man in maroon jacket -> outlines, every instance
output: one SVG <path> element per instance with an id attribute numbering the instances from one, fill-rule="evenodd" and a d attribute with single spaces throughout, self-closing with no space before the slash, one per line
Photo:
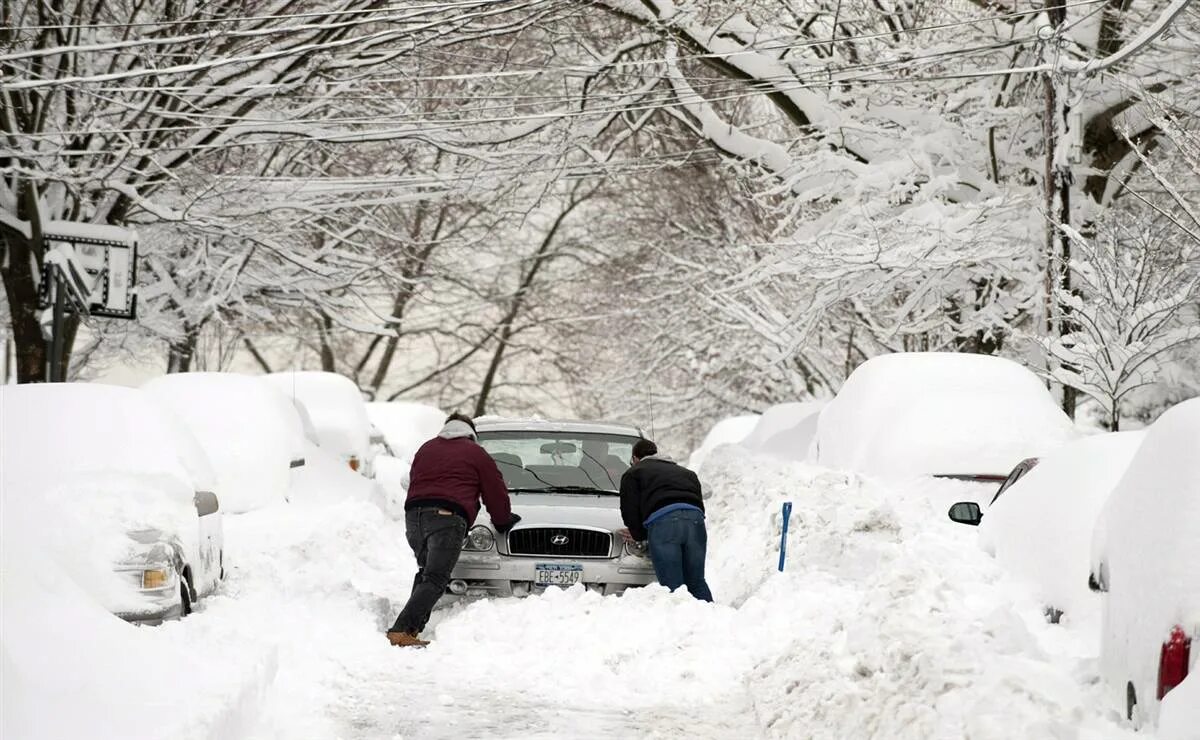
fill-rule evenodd
<path id="1" fill-rule="evenodd" d="M 494 527 L 501 533 L 507 532 L 521 518 L 512 513 L 507 487 L 493 459 L 476 441 L 474 424 L 470 417 L 456 413 L 450 416 L 438 436 L 422 445 L 414 457 L 406 502 L 406 537 L 415 554 L 418 568 L 410 598 L 387 634 L 390 643 L 399 646 L 423 646 L 429 643 L 416 637 L 424 628 L 436 603 L 445 592 L 460 554 L 464 537 L 477 517 L 481 498 L 488 511 Z"/>

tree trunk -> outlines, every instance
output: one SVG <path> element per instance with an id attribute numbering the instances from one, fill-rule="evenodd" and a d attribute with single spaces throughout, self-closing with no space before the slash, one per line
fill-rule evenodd
<path id="1" fill-rule="evenodd" d="M 320 345 L 320 357 L 322 370 L 326 372 L 336 372 L 336 360 L 333 348 L 330 343 L 330 332 L 333 326 L 332 318 L 326 315 L 323 315 L 318 318 L 318 334 Z"/>
<path id="2" fill-rule="evenodd" d="M 191 326 L 185 325 L 185 334 L 180 340 L 169 344 L 167 373 L 183 373 L 190 372 L 198 345 L 201 326 Z"/>
<path id="3" fill-rule="evenodd" d="M 39 322 L 39 285 L 35 271 L 35 264 L 40 266 L 40 248 L 35 248 L 35 243 L 40 241 L 40 234 L 35 234 L 33 239 L 26 239 L 24 235 L 8 228 L 0 228 L 6 253 L 0 263 L 0 274 L 3 280 L 10 312 L 16 362 L 16 374 L 19 383 L 40 382 L 46 379 L 48 356 L 47 346 Z"/>

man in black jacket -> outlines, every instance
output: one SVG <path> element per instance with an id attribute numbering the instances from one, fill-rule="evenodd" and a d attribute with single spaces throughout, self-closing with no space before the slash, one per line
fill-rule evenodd
<path id="1" fill-rule="evenodd" d="M 658 454 L 657 446 L 649 440 L 641 439 L 633 447 L 631 466 L 622 476 L 620 487 L 621 513 L 626 528 L 620 531 L 627 541 L 648 541 L 650 554 L 659 582 L 673 591 L 683 584 L 695 599 L 711 602 L 713 598 L 704 576 L 707 538 L 701 485 L 695 473 Z"/>

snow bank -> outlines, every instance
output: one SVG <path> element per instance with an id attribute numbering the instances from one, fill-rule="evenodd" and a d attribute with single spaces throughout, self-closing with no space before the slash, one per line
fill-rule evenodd
<path id="1" fill-rule="evenodd" d="M 705 483 L 713 490 L 708 504 L 710 581 L 718 602 L 738 606 L 738 629 L 710 650 L 730 649 L 753 657 L 753 666 L 741 680 L 752 686 L 753 705 L 765 736 L 825 738 L 872 737 L 903 738 L 1124 737 L 1126 733 L 1102 718 L 1099 691 L 1073 679 L 1079 668 L 1051 660 L 1049 646 L 1059 649 L 1060 638 L 1041 617 L 1040 605 L 983 553 L 970 546 L 972 531 L 932 522 L 930 504 L 902 489 L 888 489 L 850 474 L 753 455 L 733 446 L 714 451 L 704 468 Z M 781 502 L 794 502 L 786 572 L 776 572 Z"/>
<path id="2" fill-rule="evenodd" d="M 703 465 L 704 461 L 711 451 L 720 445 L 737 444 L 741 442 L 752 432 L 760 417 L 756 414 L 752 414 L 726 418 L 720 421 L 711 428 L 699 447 L 690 455 L 687 466 L 693 470 L 697 470 Z"/>
<path id="3" fill-rule="evenodd" d="M 1124 473 L 1144 436 L 1141 431 L 1115 434 L 1100 434 L 1070 443 L 1042 458 L 1037 466 L 1006 491 L 986 513 L 979 530 L 979 544 L 1007 569 L 1034 586 L 1036 596 L 1046 604 L 1066 612 L 1068 621 L 1074 614 L 1097 610 L 1100 602 L 1087 586 L 1090 547 L 1096 520 L 1109 494 Z"/>
<path id="4" fill-rule="evenodd" d="M 223 510 L 230 513 L 243 512 L 285 499 L 289 483 L 291 462 L 304 456 L 304 439 L 298 415 L 288 399 L 258 378 L 228 373 L 184 373 L 165 376 L 150 380 L 143 389 L 178 415 L 204 447 L 216 471 L 220 504 Z"/>
<path id="5" fill-rule="evenodd" d="M 1195 740 L 1200 734 L 1200 669 L 1194 668 L 1192 674 L 1164 698 L 1161 707 L 1161 714 L 1158 735 L 1159 740 Z"/>
<path id="6" fill-rule="evenodd" d="M 356 384 L 344 376 L 331 372 L 290 371 L 270 374 L 262 377 L 286 396 L 301 401 L 308 412 L 322 448 L 343 458 L 354 457 L 361 461 L 366 461 L 370 425 L 362 396 Z"/>
<path id="7" fill-rule="evenodd" d="M 1141 714 L 1152 722 L 1157 715 L 1155 692 L 1160 647 L 1174 625 L 1182 625 L 1188 634 L 1200 633 L 1200 528 L 1200 397 L 1171 407 L 1148 428 L 1144 440 L 1099 516 L 1092 548 L 1092 569 L 1105 572 L 1108 591 L 1103 597 L 1102 671 L 1111 687 L 1114 705 L 1124 708 L 1126 681 L 1134 682 Z"/>
<path id="8" fill-rule="evenodd" d="M 748 436 L 740 442 L 741 446 L 752 451 L 772 455 L 784 460 L 804 461 L 808 459 L 810 448 L 816 435 L 818 414 L 825 405 L 825 401 L 810 401 L 779 404 L 766 409 Z"/>
<path id="9" fill-rule="evenodd" d="M 365 404 L 369 419 L 382 433 L 396 458 L 409 463 L 419 446 L 438 434 L 444 424 L 447 414 L 438 408 L 423 403 L 394 401 L 392 402 L 373 402 Z"/>
<path id="10" fill-rule="evenodd" d="M 887 477 L 947 474 L 983 474 L 1006 475 L 1021 459 L 1043 455 L 1077 436 L 1070 419 L 1058 408 L 1038 377 L 1014 362 L 999 357 L 956 353 L 898 353 L 871 358 L 853 372 L 837 395 L 819 415 L 816 456 L 821 465 Z"/>

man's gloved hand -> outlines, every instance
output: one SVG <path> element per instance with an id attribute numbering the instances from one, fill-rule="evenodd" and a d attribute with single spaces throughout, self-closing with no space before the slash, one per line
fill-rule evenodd
<path id="1" fill-rule="evenodd" d="M 495 525 L 498 532 L 502 534 L 507 534 L 509 530 L 511 530 L 514 525 L 521 521 L 521 517 L 513 512 L 510 522 L 502 526 L 497 524 Z"/>

